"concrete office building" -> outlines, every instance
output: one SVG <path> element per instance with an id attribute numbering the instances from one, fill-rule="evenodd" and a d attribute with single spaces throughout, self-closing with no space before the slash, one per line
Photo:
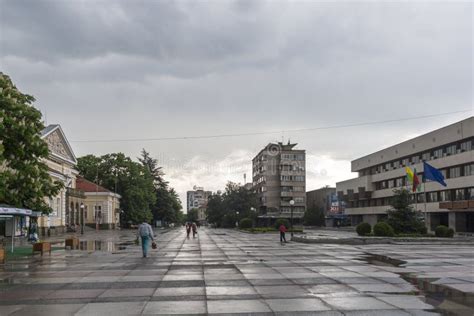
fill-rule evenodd
<path id="1" fill-rule="evenodd" d="M 262 149 L 252 161 L 253 165 L 253 185 L 258 197 L 259 205 L 259 218 L 268 222 L 273 222 L 274 218 L 291 218 L 291 206 L 290 201 L 294 200 L 293 211 L 293 217 L 296 223 L 300 222 L 306 209 L 305 174 L 305 150 L 293 149 L 297 144 L 286 144 L 280 143 L 270 143 Z"/>
<path id="2" fill-rule="evenodd" d="M 425 187 L 416 194 L 416 206 L 419 211 L 423 212 L 428 229 L 433 231 L 435 227 L 442 224 L 451 227 L 457 232 L 474 232 L 474 116 L 461 121 L 409 140 L 355 160 L 351 162 L 351 170 L 360 174 L 357 178 L 337 183 L 336 187 L 338 196 L 346 201 L 345 213 L 351 216 L 352 225 L 356 225 L 361 222 L 375 223 L 386 216 L 386 212 L 390 207 L 390 199 L 393 195 L 393 189 L 407 186 L 405 166 L 416 169 L 418 176 L 422 182 L 423 161 L 427 162 L 434 167 L 440 169 L 446 178 L 447 188 L 436 182 L 427 181 L 420 186 Z"/>

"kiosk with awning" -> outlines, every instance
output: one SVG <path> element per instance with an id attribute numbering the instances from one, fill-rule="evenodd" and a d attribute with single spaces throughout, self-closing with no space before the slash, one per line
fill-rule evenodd
<path id="1" fill-rule="evenodd" d="M 41 212 L 36 212 L 29 209 L 19 208 L 6 205 L 0 205 L 0 237 L 12 237 L 11 244 L 11 250 L 13 253 L 14 245 L 14 238 L 17 236 L 21 236 L 23 228 L 29 227 L 31 222 L 29 218 L 41 216 Z M 17 234 L 20 233 L 20 235 Z"/>

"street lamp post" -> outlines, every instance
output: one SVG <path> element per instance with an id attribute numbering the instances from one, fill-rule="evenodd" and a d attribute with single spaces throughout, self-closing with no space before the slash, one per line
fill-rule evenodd
<path id="1" fill-rule="evenodd" d="M 85 234 L 84 233 L 84 209 L 85 207 L 83 203 L 81 202 L 80 206 L 81 212 L 81 235 Z"/>
<path id="2" fill-rule="evenodd" d="M 293 199 L 289 201 L 290 207 L 291 217 L 290 222 L 291 236 L 293 239 L 293 207 L 295 202 Z"/>
<path id="3" fill-rule="evenodd" d="M 251 207 L 250 209 L 252 213 L 253 220 L 257 221 L 256 220 L 256 214 L 253 213 L 257 211 L 256 210 L 254 207 Z M 254 224 L 253 222 L 253 226 L 256 226 Z"/>
<path id="4" fill-rule="evenodd" d="M 236 210 L 236 226 L 238 229 L 238 224 L 239 218 L 238 220 L 239 214 L 238 210 L 237 212 Z"/>

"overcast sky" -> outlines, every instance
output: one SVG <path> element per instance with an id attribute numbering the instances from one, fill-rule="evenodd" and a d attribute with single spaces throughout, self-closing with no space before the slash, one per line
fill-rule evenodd
<path id="1" fill-rule="evenodd" d="M 243 182 L 243 173 L 251 178 L 251 160 L 263 146 L 270 142 L 290 139 L 307 152 L 307 189 L 316 189 L 354 176 L 350 172 L 350 160 L 467 117 L 473 114 L 473 5 L 468 2 L 400 2 L 234 1 L 78 1 L 0 0 L 0 71 L 7 73 L 22 91 L 37 97 L 36 105 L 46 117 L 48 123 L 62 126 L 77 156 L 121 151 L 135 158 L 144 147 L 163 164 L 169 181 L 184 199 L 186 191 L 197 185 L 213 190 L 222 189 L 228 180 Z M 291 132 L 213 139 L 153 141 L 99 142 L 76 142 L 80 140 L 129 139 L 276 131 L 405 118 L 467 109 L 469 112 L 403 122 L 317 131 Z"/>

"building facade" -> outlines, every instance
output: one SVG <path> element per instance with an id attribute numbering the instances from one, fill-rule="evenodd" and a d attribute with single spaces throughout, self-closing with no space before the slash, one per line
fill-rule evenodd
<path id="1" fill-rule="evenodd" d="M 389 204 L 395 188 L 408 187 L 405 166 L 415 170 L 422 182 L 423 166 L 423 160 L 441 171 L 446 178 L 447 188 L 436 182 L 421 183 L 422 190 L 413 195 L 413 205 L 419 211 L 423 212 L 427 228 L 432 232 L 437 225 L 445 225 L 451 227 L 457 232 L 474 232 L 474 116 L 466 119 L 355 160 L 351 162 L 351 171 L 360 174 L 357 178 L 337 183 L 336 188 L 339 197 L 344 199 L 346 203 L 345 213 L 350 215 L 353 226 L 363 221 L 373 224 L 385 217 L 387 210 L 391 208 Z"/>
<path id="2" fill-rule="evenodd" d="M 270 143 L 261 150 L 252 160 L 253 170 L 253 188 L 257 194 L 259 205 L 259 218 L 263 220 L 267 219 L 271 221 L 277 218 L 290 218 L 293 210 L 293 218 L 299 223 L 303 217 L 306 207 L 306 195 L 305 150 L 293 149 L 297 144 L 286 144 L 280 143 Z M 294 201 L 294 205 L 289 204 L 292 199 Z"/>
<path id="3" fill-rule="evenodd" d="M 41 133 L 41 137 L 47 144 L 50 152 L 49 157 L 45 161 L 48 167 L 51 178 L 55 181 L 59 181 L 64 184 L 64 188 L 59 192 L 57 196 L 46 199 L 53 212 L 47 216 L 40 216 L 38 219 L 39 234 L 53 234 L 65 232 L 67 226 L 73 223 L 79 224 L 79 218 L 80 206 L 84 201 L 85 196 L 82 192 L 76 189 L 76 179 L 79 172 L 75 169 L 77 162 L 75 155 L 60 125 L 54 124 L 46 127 Z"/>
<path id="4" fill-rule="evenodd" d="M 109 190 L 92 182 L 80 177 L 77 177 L 76 184 L 77 189 L 81 190 L 85 196 L 84 209 L 84 224 L 93 227 L 97 225 L 102 229 L 113 229 L 120 226 L 120 195 Z"/>
<path id="5" fill-rule="evenodd" d="M 332 187 L 324 187 L 322 188 L 306 192 L 306 204 L 307 208 L 315 208 L 324 210 L 325 217 L 327 216 L 331 209 L 332 200 L 332 196 L 336 193 L 336 188 Z"/>
<path id="6" fill-rule="evenodd" d="M 198 222 L 202 224 L 206 224 L 207 218 L 207 207 L 208 199 L 212 193 L 211 191 L 205 191 L 203 187 L 194 186 L 192 191 L 187 191 L 187 212 L 193 209 L 198 209 Z"/>

